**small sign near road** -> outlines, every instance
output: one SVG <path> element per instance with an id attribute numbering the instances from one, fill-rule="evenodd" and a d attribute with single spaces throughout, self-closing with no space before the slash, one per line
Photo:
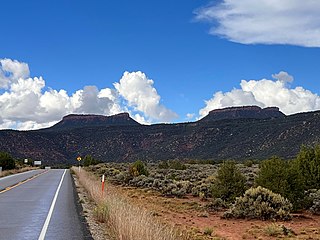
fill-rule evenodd
<path id="1" fill-rule="evenodd" d="M 81 171 L 80 160 L 81 162 L 81 157 L 79 156 L 78 155 L 77 160 L 79 163 L 79 173 Z"/>
<path id="2" fill-rule="evenodd" d="M 34 166 L 40 166 L 41 165 L 41 161 L 34 161 Z"/>

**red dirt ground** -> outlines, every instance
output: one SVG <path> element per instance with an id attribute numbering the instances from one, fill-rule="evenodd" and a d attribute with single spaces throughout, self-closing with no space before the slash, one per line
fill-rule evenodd
<path id="1" fill-rule="evenodd" d="M 241 239 L 320 239 L 320 216 L 311 215 L 305 212 L 300 214 L 293 215 L 293 220 L 284 222 L 280 221 L 275 222 L 271 221 L 232 219 L 233 220 L 222 219 L 223 212 L 216 212 L 212 213 L 206 212 L 203 206 L 207 203 L 197 198 L 190 196 L 183 199 L 163 197 L 157 192 L 133 188 L 115 186 L 108 184 L 108 191 L 116 191 L 127 198 L 131 202 L 152 211 L 155 216 L 162 221 L 176 226 L 190 234 L 189 239 L 230 239 L 234 240 Z M 272 234 L 274 228 L 278 228 L 283 225 L 288 229 L 293 230 L 294 234 L 284 235 L 283 232 Z M 269 226 L 271 233 L 266 230 Z"/>

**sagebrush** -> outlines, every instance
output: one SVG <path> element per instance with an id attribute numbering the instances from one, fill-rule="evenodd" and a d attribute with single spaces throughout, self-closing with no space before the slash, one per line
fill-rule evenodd
<path id="1" fill-rule="evenodd" d="M 244 196 L 237 198 L 237 199 L 230 209 L 230 210 L 225 213 L 225 218 L 238 218 L 259 219 L 263 220 L 274 219 L 287 220 L 291 219 L 290 212 L 292 208 L 292 204 L 286 199 L 279 194 L 276 194 L 269 190 L 260 186 L 256 188 L 250 188 L 245 192 Z"/>

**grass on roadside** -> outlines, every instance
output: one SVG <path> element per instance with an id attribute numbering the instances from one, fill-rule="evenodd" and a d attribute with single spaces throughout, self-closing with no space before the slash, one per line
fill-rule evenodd
<path id="1" fill-rule="evenodd" d="M 116 239 L 123 240 L 167 240 L 182 239 L 173 228 L 162 224 L 158 220 L 153 217 L 152 213 L 142 208 L 129 203 L 126 199 L 114 193 L 110 193 L 102 195 L 100 182 L 91 174 L 82 169 L 79 173 L 78 169 L 73 168 L 74 173 L 76 174 L 80 183 L 87 191 L 89 196 L 97 205 L 94 213 L 98 221 L 106 223 L 110 231 L 112 232 Z"/>

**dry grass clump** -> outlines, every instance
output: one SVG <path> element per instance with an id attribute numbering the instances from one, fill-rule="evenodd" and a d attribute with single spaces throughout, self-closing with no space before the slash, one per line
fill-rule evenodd
<path id="1" fill-rule="evenodd" d="M 264 229 L 265 234 L 269 236 L 276 237 L 278 237 L 282 235 L 285 236 L 292 237 L 296 235 L 294 231 L 292 229 L 288 228 L 284 225 L 278 225 L 274 223 L 267 225 Z"/>
<path id="2" fill-rule="evenodd" d="M 81 184 L 88 192 L 90 198 L 96 202 L 97 206 L 94 213 L 98 221 L 106 223 L 108 227 L 112 232 L 116 239 L 123 240 L 171 240 L 178 239 L 176 231 L 172 228 L 162 224 L 153 217 L 151 213 L 137 206 L 130 204 L 122 197 L 114 193 L 109 193 L 102 195 L 100 183 L 94 176 L 82 169 L 79 173 L 78 169 L 73 169 Z"/>
<path id="3" fill-rule="evenodd" d="M 10 175 L 24 172 L 32 170 L 37 169 L 36 167 L 23 167 L 25 168 L 15 169 L 9 170 L 5 170 L 0 172 L 0 177 L 4 177 Z"/>

